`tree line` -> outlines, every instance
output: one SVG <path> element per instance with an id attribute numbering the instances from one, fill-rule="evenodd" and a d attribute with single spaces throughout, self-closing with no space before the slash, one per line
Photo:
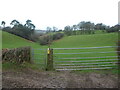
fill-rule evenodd
<path id="1" fill-rule="evenodd" d="M 30 20 L 26 20 L 26 23 L 24 25 L 20 23 L 20 22 L 16 20 L 12 20 L 10 24 L 12 27 L 9 26 L 5 27 L 5 23 L 6 25 L 5 21 L 2 21 L 1 24 L 3 26 L 2 30 L 16 35 L 24 38 L 30 40 L 32 40 L 31 36 L 34 32 L 35 28 L 35 25 L 31 23 L 33 22 Z"/>
<path id="2" fill-rule="evenodd" d="M 47 27 L 46 30 L 47 33 L 54 32 L 62 32 L 60 31 L 64 32 L 64 34 L 68 36 L 73 35 L 89 34 L 95 34 L 97 30 L 100 30 L 105 33 L 118 32 L 120 29 L 120 25 L 119 24 L 115 24 L 117 25 L 111 27 L 102 23 L 99 23 L 95 24 L 89 21 L 82 21 L 77 24 L 75 24 L 71 26 L 69 25 L 65 26 L 63 30 L 60 30 L 56 27 L 55 26 L 51 28 L 52 27 Z"/>
<path id="3" fill-rule="evenodd" d="M 24 25 L 20 23 L 20 22 L 16 20 L 12 20 L 10 24 L 12 27 L 9 26 L 5 27 L 5 23 L 6 25 L 5 21 L 3 21 L 1 22 L 2 28 L 2 30 L 8 32 L 12 34 L 14 34 L 23 38 L 36 42 L 42 45 L 52 44 L 50 43 L 54 40 L 56 40 L 61 38 L 65 35 L 62 33 L 57 33 L 50 35 L 49 32 L 51 32 L 52 29 L 49 27 L 47 27 L 48 32 L 46 34 L 42 34 L 42 33 L 37 34 L 33 33 L 35 32 L 35 26 L 32 22 L 31 20 L 26 20 L 26 23 Z M 58 29 L 55 27 L 53 27 L 53 31 L 55 31 Z"/>
<path id="4" fill-rule="evenodd" d="M 89 21 L 85 22 L 87 21 L 83 21 L 79 23 L 74 25 L 70 26 L 69 25 L 64 27 L 64 33 L 69 36 L 72 35 L 88 34 L 95 34 L 96 29 L 97 30 L 102 30 L 100 31 L 108 33 L 113 32 L 118 32 L 120 29 L 120 25 L 117 24 L 117 25 L 111 27 L 106 25 L 102 23 L 98 23 L 96 24 L 92 23 Z"/>
<path id="5" fill-rule="evenodd" d="M 95 34 L 95 30 L 102 30 L 102 32 L 108 32 L 108 33 L 112 32 L 116 32 L 120 29 L 120 25 L 118 24 L 114 26 L 111 27 L 106 25 L 102 23 L 99 23 L 95 24 L 89 21 L 82 21 L 77 24 L 75 24 L 71 26 L 69 25 L 65 26 L 63 30 L 59 30 L 57 27 L 53 26 L 52 28 L 48 26 L 46 29 L 46 31 L 47 33 L 52 32 L 60 31 L 64 31 L 65 34 L 69 36 L 69 35 L 84 34 Z M 35 30 L 35 25 L 31 23 L 32 21 L 31 20 L 27 20 L 25 25 L 20 24 L 19 21 L 15 20 L 11 21 L 10 25 L 14 25 L 14 28 L 19 27 L 23 27 L 21 26 L 26 27 L 30 29 Z M 5 23 L 6 25 L 5 21 L 2 21 L 1 24 L 3 27 L 4 29 L 5 27 Z"/>

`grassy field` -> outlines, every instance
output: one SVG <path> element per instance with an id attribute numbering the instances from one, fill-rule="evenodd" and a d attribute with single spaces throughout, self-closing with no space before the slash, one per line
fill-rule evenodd
<path id="1" fill-rule="evenodd" d="M 98 32 L 97 34 L 87 35 L 78 35 L 70 36 L 66 36 L 63 38 L 59 40 L 53 42 L 51 46 L 53 48 L 72 48 L 89 47 L 94 47 L 111 46 L 115 46 L 117 45 L 118 35 L 117 33 L 100 33 Z M 34 58 L 36 63 L 47 63 L 45 62 L 46 56 L 46 50 L 37 50 L 39 49 L 48 48 L 48 46 L 41 46 L 38 44 L 24 39 L 14 35 L 12 35 L 6 32 L 3 32 L 2 39 L 2 48 L 13 48 L 25 46 L 30 46 L 35 49 L 34 52 L 35 53 Z M 101 52 L 116 51 L 116 48 L 106 48 L 102 49 L 89 49 L 81 50 L 54 50 L 54 53 L 75 53 L 88 52 L 92 52 L 94 53 L 80 54 L 55 54 L 54 56 L 54 60 L 57 61 L 82 61 L 89 60 L 87 59 L 59 59 L 62 58 L 76 58 L 81 57 L 79 58 L 86 57 L 101 57 L 112 56 L 116 56 L 118 55 L 114 52 L 115 53 L 95 53 L 97 52 Z M 93 58 L 89 58 L 90 61 L 91 60 L 101 60 L 114 59 L 118 59 L 116 58 L 96 58 L 98 59 Z M 57 64 L 66 64 L 65 62 L 59 63 L 57 62 Z M 91 63 L 96 63 L 100 61 L 95 61 Z M 71 64 L 75 64 L 73 63 L 68 63 Z M 112 60 L 111 62 L 113 62 Z M 106 65 L 108 65 L 107 63 Z"/>
<path id="2" fill-rule="evenodd" d="M 67 38 L 67 36 L 59 40 L 53 42 L 51 46 L 53 48 L 72 48 L 87 47 L 94 47 L 109 46 L 116 46 L 118 38 L 118 34 L 116 33 L 103 33 L 105 34 L 101 34 L 85 35 L 80 35 L 68 36 Z M 6 32 L 2 32 L 2 48 L 15 48 L 25 46 L 31 46 L 33 48 L 46 48 L 49 46 L 42 46 L 37 43 L 32 42 L 28 40 L 24 39 L 12 34 L 10 34 Z M 0 32 L 1 34 L 1 30 Z"/>
<path id="3" fill-rule="evenodd" d="M 41 46 L 37 43 L 35 43 L 25 39 L 12 34 L 10 34 L 6 32 L 2 32 L 2 48 L 15 48 L 27 46 L 31 46 L 33 48 L 41 48 Z M 44 48 L 43 46 L 42 48 Z"/>
<path id="4" fill-rule="evenodd" d="M 57 47 L 62 48 L 66 48 L 64 47 L 69 48 L 76 47 L 74 48 L 81 47 L 94 47 L 109 46 L 116 46 L 118 38 L 118 34 L 116 33 L 106 33 L 104 34 L 100 34 L 86 35 L 81 35 L 71 36 L 65 37 L 62 39 L 54 42 L 51 46 L 55 48 L 59 48 Z"/>
<path id="5" fill-rule="evenodd" d="M 117 59 L 117 57 L 106 57 L 109 56 L 117 56 L 117 53 L 112 51 L 116 51 L 116 48 L 105 48 L 101 49 L 87 49 L 71 50 L 54 50 L 54 53 L 61 53 L 63 54 L 58 54 L 54 55 L 54 58 L 56 62 L 55 64 L 81 64 L 82 67 L 83 66 L 86 64 L 82 65 L 82 63 L 78 63 L 78 61 L 86 61 L 84 60 L 88 61 L 88 59 L 90 64 L 91 63 L 108 62 L 108 60 L 109 59 Z M 103 34 L 99 33 L 101 34 L 87 35 L 80 35 L 64 37 L 63 39 L 56 41 L 51 45 L 51 47 L 56 48 L 72 48 L 89 47 L 96 47 L 111 46 L 115 46 L 117 45 L 118 35 L 117 33 L 101 33 Z M 114 52 L 112 53 L 98 53 L 100 52 Z M 96 58 L 85 58 L 87 57 L 98 57 Z M 114 60 L 110 60 L 112 61 L 109 61 L 110 62 L 117 62 Z M 106 65 L 112 65 L 112 64 L 106 63 L 108 64 L 103 64 Z M 102 60 L 100 61 L 91 61 L 93 60 Z M 68 61 L 77 61 L 75 62 L 66 62 Z M 72 54 L 74 53 L 82 53 L 80 54 Z M 65 62 L 59 62 L 61 61 L 67 61 Z M 105 57 L 103 58 L 98 58 L 100 57 Z M 77 59 L 77 58 L 81 58 L 82 59 Z M 84 62 L 84 63 L 88 63 L 88 62 Z M 89 53 L 90 51 L 92 53 Z M 113 66 L 114 65 L 116 64 L 113 64 Z M 86 53 L 87 51 L 88 53 Z M 97 65 L 96 63 L 95 65 Z M 88 66 L 87 64 L 86 67 L 87 66 Z M 70 54 L 67 54 L 68 53 Z M 73 59 L 70 59 L 71 58 Z M 64 65 L 63 66 L 64 68 Z M 69 65 L 68 66 L 69 68 Z"/>
<path id="6" fill-rule="evenodd" d="M 49 47 L 47 46 L 42 46 L 37 43 L 32 42 L 23 38 L 17 36 L 6 32 L 1 32 L 0 30 L 0 33 L 2 33 L 2 43 L 0 44 L 2 47 L 3 48 L 11 48 L 9 49 L 13 48 L 17 48 L 21 47 L 30 46 L 32 47 L 32 52 L 33 50 L 34 49 L 39 49 L 43 48 L 41 49 Z M 45 56 L 42 56 L 38 54 L 36 55 L 34 55 L 34 59 L 38 58 L 42 58 L 39 60 L 35 60 L 36 63 L 41 63 L 42 62 L 43 64 L 44 60 L 43 60 Z M 39 51 L 35 51 L 35 53 L 43 53 L 45 52 Z M 44 66 L 42 65 L 41 65 L 42 67 Z"/>

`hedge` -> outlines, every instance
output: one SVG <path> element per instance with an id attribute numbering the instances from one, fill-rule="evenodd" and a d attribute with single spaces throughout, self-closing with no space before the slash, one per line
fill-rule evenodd
<path id="1" fill-rule="evenodd" d="M 31 62 L 31 48 L 29 47 L 21 47 L 21 48 L 7 49 L 2 49 L 2 61 L 7 61 L 20 63 L 25 62 Z"/>

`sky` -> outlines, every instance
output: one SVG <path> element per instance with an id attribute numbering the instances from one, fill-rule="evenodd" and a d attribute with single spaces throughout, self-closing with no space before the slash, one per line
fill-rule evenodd
<path id="1" fill-rule="evenodd" d="M 95 23 L 102 23 L 111 26 L 118 24 L 118 4 L 119 0 L 0 0 L 0 22 L 3 21 L 5 21 L 7 26 L 10 26 L 10 22 L 15 19 L 19 21 L 20 23 L 25 24 L 26 20 L 29 19 L 33 22 L 32 23 L 36 26 L 36 30 L 37 29 L 45 30 L 47 26 L 52 27 L 54 26 L 58 28 L 58 29 L 62 29 L 66 26 L 68 25 L 73 26 L 71 25 L 77 24 L 82 21 L 90 21 Z"/>

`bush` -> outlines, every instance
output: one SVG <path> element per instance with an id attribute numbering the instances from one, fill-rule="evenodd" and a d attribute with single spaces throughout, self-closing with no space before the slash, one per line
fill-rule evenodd
<path id="1" fill-rule="evenodd" d="M 108 29 L 107 30 L 108 33 L 114 32 L 118 32 L 120 29 L 120 25 L 116 25 Z"/>
<path id="2" fill-rule="evenodd" d="M 62 38 L 64 35 L 63 33 L 57 33 L 53 35 L 53 40 L 57 40 Z"/>
<path id="3" fill-rule="evenodd" d="M 51 44 L 52 40 L 52 36 L 48 35 L 43 35 L 45 36 L 41 36 L 40 35 L 39 40 L 38 42 L 42 45 L 44 45 Z"/>
<path id="4" fill-rule="evenodd" d="M 35 42 L 37 42 L 39 39 L 39 37 L 45 35 L 43 34 L 40 33 L 36 34 L 31 34 L 30 39 L 31 40 Z"/>
<path id="5" fill-rule="evenodd" d="M 5 31 L 10 32 L 12 31 L 12 28 L 10 27 L 6 27 L 1 30 Z"/>
<path id="6" fill-rule="evenodd" d="M 2 60 L 3 62 L 7 61 L 19 63 L 27 62 L 31 62 L 31 56 L 30 51 L 31 53 L 31 48 L 29 47 L 21 47 L 21 48 L 7 49 L 2 49 Z"/>
<path id="7" fill-rule="evenodd" d="M 38 42 L 39 43 L 41 44 L 39 45 L 44 45 L 51 44 L 53 40 L 57 40 L 62 38 L 64 35 L 63 33 L 55 33 L 57 34 L 49 35 L 44 35 L 39 37 Z"/>

